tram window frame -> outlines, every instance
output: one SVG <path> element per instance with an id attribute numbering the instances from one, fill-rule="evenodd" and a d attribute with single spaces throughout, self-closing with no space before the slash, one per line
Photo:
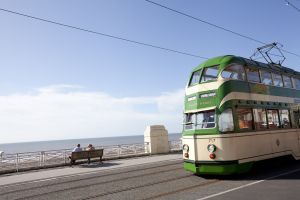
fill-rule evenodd
<path id="1" fill-rule="evenodd" d="M 296 89 L 300 90 L 300 80 L 298 78 L 294 77 L 292 77 L 293 84 L 295 89 Z"/>
<path id="2" fill-rule="evenodd" d="M 279 87 L 283 87 L 283 82 L 282 75 L 277 73 L 274 73 L 273 71 L 272 75 L 273 81 L 273 85 Z M 281 83 L 281 84 L 277 85 L 279 84 L 276 84 L 275 80 L 280 80 L 275 78 L 276 76 L 279 77 L 280 77 Z"/>
<path id="3" fill-rule="evenodd" d="M 280 128 L 280 121 L 279 110 L 277 109 L 267 109 L 267 114 L 268 128 L 271 129 L 276 129 Z M 276 125 L 274 126 L 270 126 L 270 124 L 269 111 L 276 111 L 277 114 L 278 124 L 277 126 L 276 122 L 272 124 Z M 273 118 L 273 115 L 272 116 Z M 273 123 L 273 120 L 272 121 Z"/>
<path id="4" fill-rule="evenodd" d="M 272 74 L 270 71 L 264 70 L 259 70 L 260 72 L 261 83 L 265 84 L 266 85 L 273 85 L 273 81 Z M 269 74 L 270 75 L 269 79 L 270 83 L 266 83 L 264 82 L 265 78 L 264 74 Z"/>
<path id="5" fill-rule="evenodd" d="M 279 112 L 279 119 L 280 127 L 283 128 L 292 128 L 290 113 L 291 112 L 287 109 L 280 109 Z M 283 111 L 287 111 L 287 118 L 283 118 L 282 115 Z M 283 120 L 285 119 L 288 121 Z"/>
<path id="6" fill-rule="evenodd" d="M 202 73 L 202 69 L 196 71 L 194 71 L 191 76 L 188 86 L 194 86 L 200 83 Z M 194 78 L 194 77 L 196 73 L 199 73 L 199 77 L 197 81 L 193 82 Z"/>
<path id="7" fill-rule="evenodd" d="M 253 113 L 252 108 L 244 107 L 240 108 L 237 108 L 236 110 L 237 122 L 237 126 L 240 131 L 252 131 L 254 130 L 253 119 Z M 247 113 L 250 114 L 251 118 L 250 120 L 244 120 L 242 121 L 247 121 L 246 123 L 241 121 L 240 118 L 241 114 L 238 112 L 241 110 L 246 110 L 251 111 Z M 244 128 L 240 125 L 243 123 L 244 124 Z"/>
<path id="8" fill-rule="evenodd" d="M 284 75 L 282 75 L 282 76 L 284 87 L 289 88 L 293 88 L 293 84 L 290 76 Z M 289 86 L 286 85 L 290 84 L 289 85 Z M 286 84 L 287 83 L 289 84 Z"/>
<path id="9" fill-rule="evenodd" d="M 268 124 L 267 113 L 266 109 L 262 108 L 254 108 L 252 109 L 253 115 L 254 126 L 255 130 L 264 130 L 268 129 Z M 262 115 L 260 115 L 260 117 L 264 117 L 264 121 L 263 119 L 259 121 L 257 118 L 257 117 L 259 114 L 258 110 L 261 110 L 263 114 L 264 111 L 264 114 Z M 265 123 L 265 127 L 264 125 L 263 123 Z M 257 115 L 256 113 L 257 111 Z"/>
<path id="10" fill-rule="evenodd" d="M 228 132 L 234 131 L 234 125 L 233 112 L 231 108 L 229 108 L 225 109 L 219 116 L 218 119 L 218 123 L 219 131 L 223 133 Z"/>
<path id="11" fill-rule="evenodd" d="M 219 65 L 214 65 L 216 66 L 206 67 L 204 68 L 202 72 L 201 77 L 200 83 L 210 82 L 212 81 L 216 81 L 218 79 L 219 71 Z M 214 75 L 206 75 L 208 71 L 210 71 L 213 70 L 217 73 Z M 206 80 L 207 76 L 208 78 L 212 78 L 208 80 Z"/>
<path id="12" fill-rule="evenodd" d="M 185 113 L 184 116 L 184 121 L 183 126 L 184 124 L 184 130 L 194 130 L 195 128 L 196 117 L 196 113 Z"/>
<path id="13" fill-rule="evenodd" d="M 215 128 L 216 126 L 216 111 L 214 110 L 207 110 L 203 111 L 195 113 L 195 129 L 197 130 L 208 129 Z M 209 121 L 204 121 L 204 120 L 208 119 L 204 117 L 201 119 L 203 119 L 201 123 L 198 123 L 198 116 L 201 114 L 205 115 L 206 114 L 210 114 L 213 113 L 213 122 Z M 198 128 L 198 126 L 201 126 L 201 128 Z M 212 125 L 214 126 L 211 126 Z"/>
<path id="14" fill-rule="evenodd" d="M 259 71 L 259 69 L 252 67 L 246 67 L 246 74 L 247 80 L 248 82 L 261 83 L 261 79 Z M 254 79 L 249 79 L 252 77 L 256 77 L 255 81 Z M 250 72 L 257 72 L 255 73 L 248 73 Z"/>
<path id="15" fill-rule="evenodd" d="M 224 68 L 221 73 L 221 77 L 225 79 L 239 80 L 244 81 L 246 80 L 246 73 L 245 69 L 243 65 L 239 64 L 238 64 L 233 63 L 229 65 Z M 231 70 L 231 72 L 227 69 L 232 68 L 234 68 L 235 66 L 235 69 Z M 237 75 L 236 79 L 235 77 L 234 79 L 234 75 Z M 225 75 L 225 73 L 228 73 L 228 75 Z"/>

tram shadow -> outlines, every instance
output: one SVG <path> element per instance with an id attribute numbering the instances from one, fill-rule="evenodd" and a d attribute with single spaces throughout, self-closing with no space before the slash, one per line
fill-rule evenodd
<path id="1" fill-rule="evenodd" d="M 214 179 L 235 181 L 248 180 L 257 180 L 288 179 L 300 179 L 300 160 L 296 160 L 291 156 L 284 156 L 282 157 L 274 158 L 261 161 L 255 162 L 252 168 L 249 172 L 243 174 L 225 175 L 227 176 L 221 175 L 213 175 L 215 176 L 209 175 L 201 176 L 202 178 L 209 179 Z"/>

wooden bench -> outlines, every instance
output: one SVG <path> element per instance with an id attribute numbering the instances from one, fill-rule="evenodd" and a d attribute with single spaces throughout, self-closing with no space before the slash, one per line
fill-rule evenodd
<path id="1" fill-rule="evenodd" d="M 100 163 L 102 163 L 103 149 L 95 149 L 97 150 L 92 150 L 76 152 L 72 152 L 71 156 L 69 157 L 71 161 L 71 165 L 76 163 L 74 162 L 77 160 L 88 159 L 88 163 L 90 163 L 90 159 L 93 158 L 100 158 Z"/>

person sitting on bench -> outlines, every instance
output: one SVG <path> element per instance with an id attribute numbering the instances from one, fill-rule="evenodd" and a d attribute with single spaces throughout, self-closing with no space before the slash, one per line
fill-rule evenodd
<path id="1" fill-rule="evenodd" d="M 78 152 L 82 151 L 82 147 L 81 149 L 80 144 L 76 144 L 78 145 L 71 151 L 74 152 Z M 72 160 L 72 164 L 75 164 L 75 160 Z M 68 157 L 71 159 L 71 156 Z"/>

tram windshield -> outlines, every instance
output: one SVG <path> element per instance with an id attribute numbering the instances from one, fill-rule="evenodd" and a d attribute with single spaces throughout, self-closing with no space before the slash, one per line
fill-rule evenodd
<path id="1" fill-rule="evenodd" d="M 208 111 L 203 111 L 195 113 L 189 113 L 185 114 L 185 118 L 184 127 L 185 130 L 196 129 L 201 129 L 214 128 L 215 126 L 215 110 L 210 110 Z"/>
<path id="2" fill-rule="evenodd" d="M 215 80 L 217 79 L 218 71 L 218 66 L 214 66 L 214 67 L 205 68 L 203 72 L 202 79 L 201 77 L 201 82 L 212 81 L 210 80 Z"/>

